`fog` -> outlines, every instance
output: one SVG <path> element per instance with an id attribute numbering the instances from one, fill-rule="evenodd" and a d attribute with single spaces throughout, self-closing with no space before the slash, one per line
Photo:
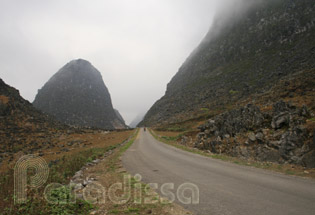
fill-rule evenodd
<path id="1" fill-rule="evenodd" d="M 52 1 L 34 0 L 21 1 L 15 0 L 0 0 L 0 77 L 8 84 L 20 90 L 21 95 L 32 103 L 38 91 L 48 80 L 54 74 L 70 60 L 80 58 L 88 60 L 102 73 L 103 79 L 110 92 L 114 107 L 118 109 L 128 124 L 138 115 L 149 109 L 155 101 L 164 95 L 167 84 L 176 73 L 181 65 L 189 55 L 198 45 L 207 33 L 216 13 L 229 14 L 228 12 L 236 6 L 241 9 L 239 0 L 224 0 L 95 0 L 91 1 L 83 0 L 56 0 Z"/>

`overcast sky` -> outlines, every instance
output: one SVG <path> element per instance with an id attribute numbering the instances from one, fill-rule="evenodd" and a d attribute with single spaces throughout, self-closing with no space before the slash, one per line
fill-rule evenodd
<path id="1" fill-rule="evenodd" d="M 21 95 L 32 103 L 38 91 L 48 80 L 55 73 L 70 60 L 80 58 L 88 60 L 102 73 L 103 79 L 110 92 L 114 107 L 118 109 L 128 123 L 141 112 L 148 110 L 154 102 L 164 95 L 167 84 L 176 73 L 181 65 L 209 30 L 215 13 L 218 9 L 228 5 L 228 0 L 89 0 L 0 0 L 0 77 L 8 84 L 20 90 Z"/>

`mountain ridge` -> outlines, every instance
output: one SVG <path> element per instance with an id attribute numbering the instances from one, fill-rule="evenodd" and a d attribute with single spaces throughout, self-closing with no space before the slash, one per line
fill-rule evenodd
<path id="1" fill-rule="evenodd" d="M 118 128 L 126 128 L 125 124 L 116 114 L 112 104 L 111 97 L 107 88 L 103 81 L 101 73 L 89 62 L 81 59 L 71 61 L 61 68 L 56 74 L 52 76 L 44 86 L 39 90 L 33 103 L 36 108 L 55 117 L 62 122 L 72 125 L 87 127 L 93 127 L 112 130 Z"/>
<path id="2" fill-rule="evenodd" d="M 282 78 L 300 71 L 314 68 L 315 50 L 315 43 L 314 39 L 315 31 L 315 19 L 312 15 L 315 10 L 314 5 L 310 0 L 292 1 L 277 0 L 273 1 L 268 0 L 252 8 L 232 25 L 222 29 L 219 35 L 213 38 L 209 38 L 215 29 L 211 28 L 208 34 L 201 43 L 187 59 L 176 74 L 168 84 L 165 95 L 152 106 L 141 124 L 149 126 L 172 123 L 187 119 L 196 113 L 200 113 L 202 108 L 213 109 L 218 109 L 229 106 L 242 99 L 246 99 L 251 95 L 268 90 Z"/>

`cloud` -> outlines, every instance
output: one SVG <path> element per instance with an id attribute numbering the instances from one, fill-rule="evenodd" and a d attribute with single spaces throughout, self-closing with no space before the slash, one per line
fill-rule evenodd
<path id="1" fill-rule="evenodd" d="M 215 12 L 231 4 L 231 0 L 220 1 L 216 0 L 97 0 L 90 1 L 82 0 L 65 1 L 61 0 L 48 1 L 36 0 L 21 1 L 14 0 L 0 0 L 0 77 L 9 84 L 20 90 L 22 96 L 30 101 L 34 99 L 37 92 L 51 76 L 70 60 L 80 58 L 88 60 L 101 72 L 105 83 L 110 91 L 114 106 L 118 109 L 127 122 L 131 122 L 137 115 L 149 109 L 152 104 L 164 94 L 167 84 L 181 65 L 206 34 L 212 22 Z"/>

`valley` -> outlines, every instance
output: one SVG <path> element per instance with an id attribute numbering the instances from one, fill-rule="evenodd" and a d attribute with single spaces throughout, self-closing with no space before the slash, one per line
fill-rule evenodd
<path id="1" fill-rule="evenodd" d="M 112 214 L 125 215 L 207 215 L 212 214 L 225 215 L 313 214 L 315 210 L 315 63 L 315 5 L 312 0 L 263 0 L 251 1 L 241 0 L 187 1 L 151 1 L 137 0 L 124 2 L 108 0 L 89 3 L 83 1 L 62 3 L 58 2 L 30 4 L 12 2 L 0 3 L 0 27 L 4 29 L 0 39 L 0 215 L 108 215 Z"/>

